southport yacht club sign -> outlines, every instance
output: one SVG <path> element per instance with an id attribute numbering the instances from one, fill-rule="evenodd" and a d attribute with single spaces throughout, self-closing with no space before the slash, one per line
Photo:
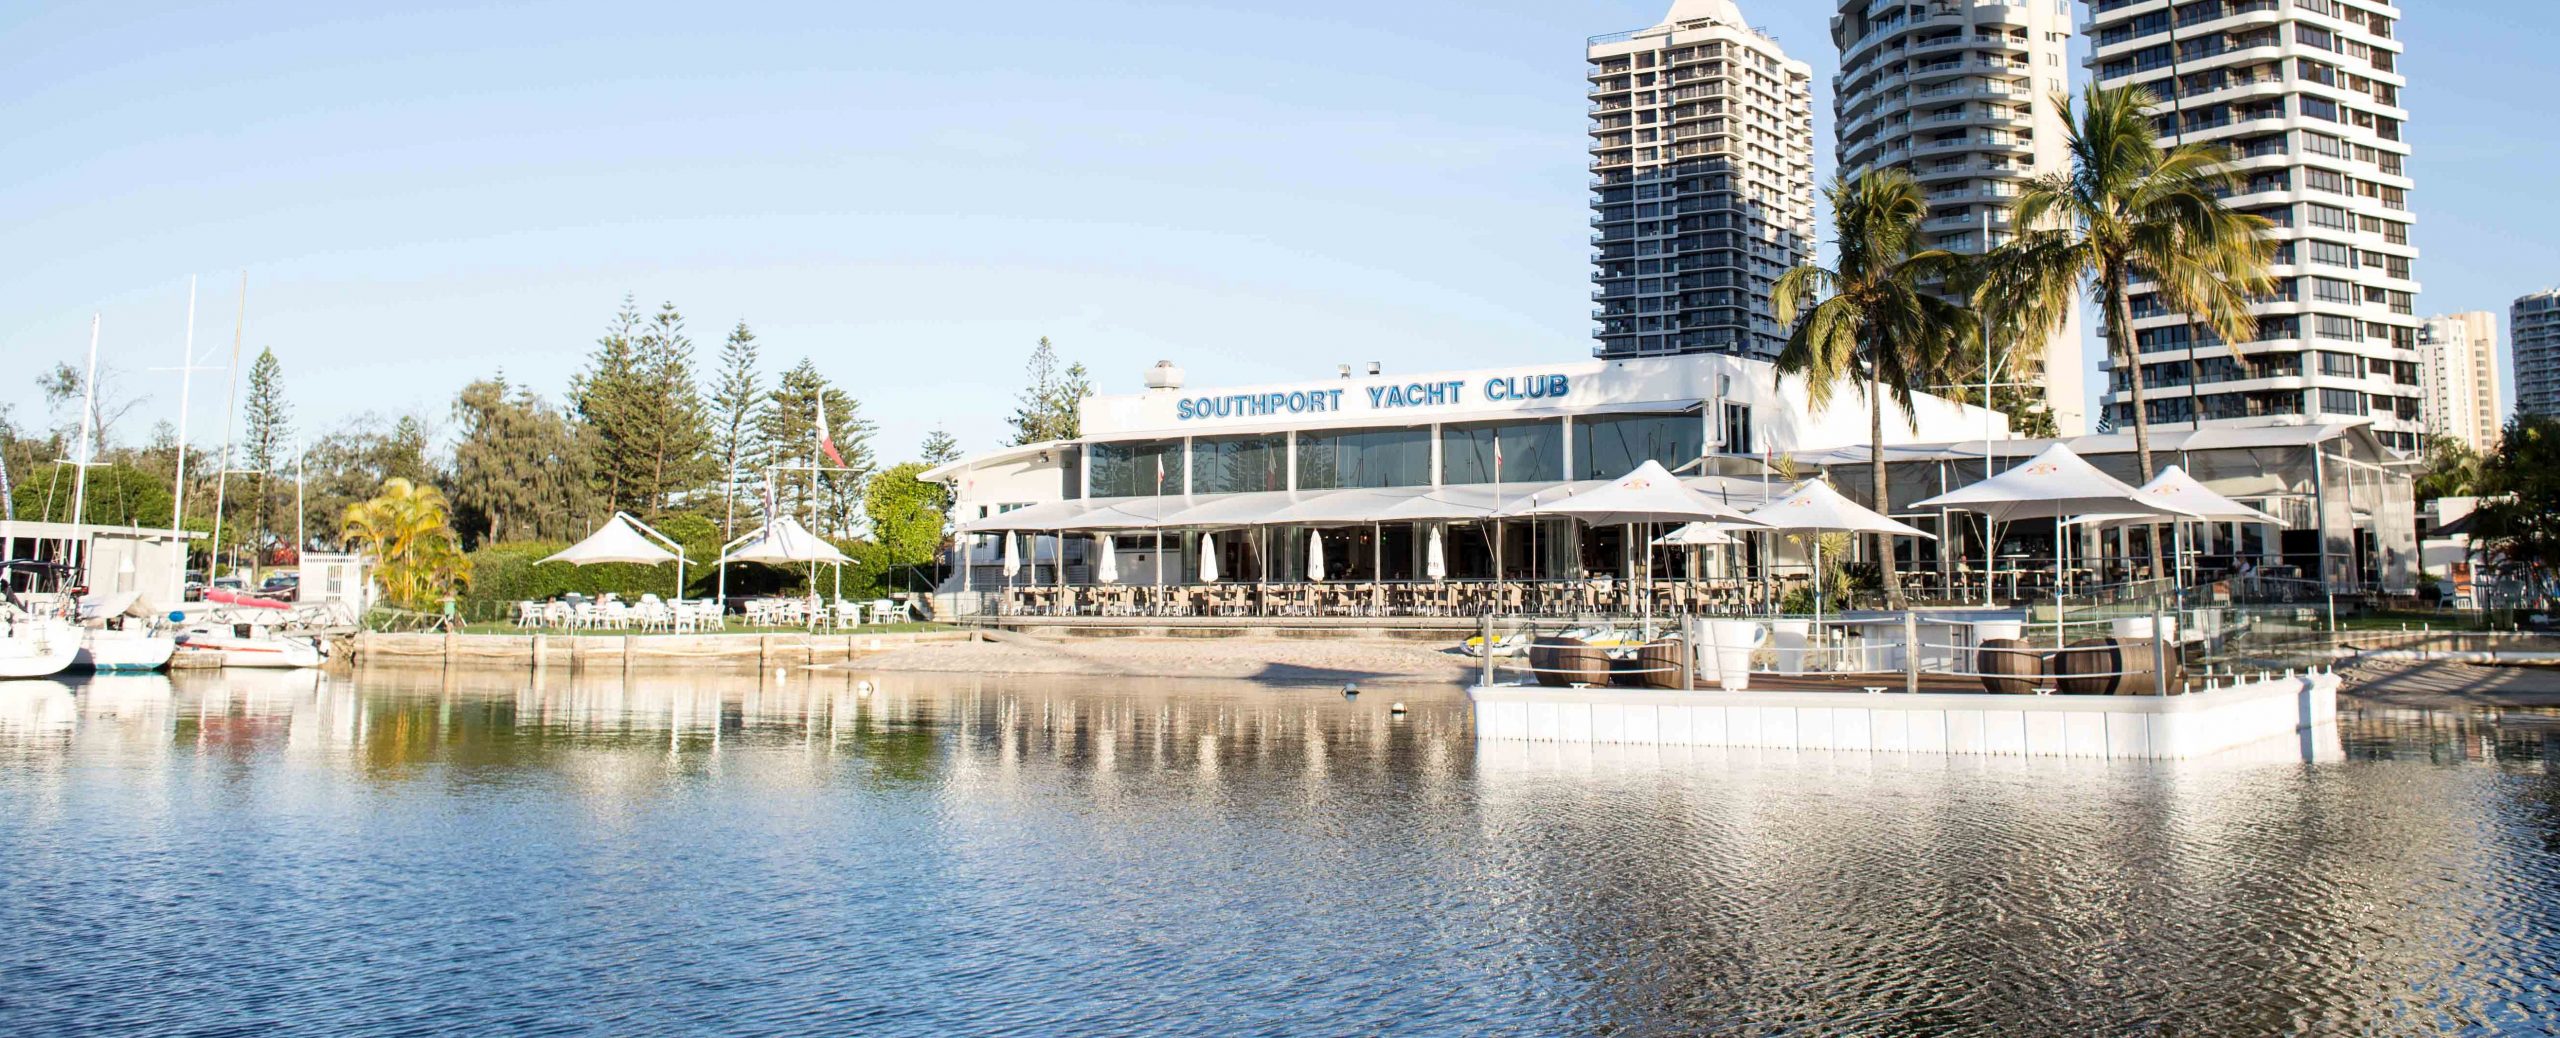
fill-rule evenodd
<path id="1" fill-rule="evenodd" d="M 1362 387 L 1275 391 L 1182 398 L 1176 405 L 1177 421 L 1190 421 L 1338 412 L 1348 410 L 1390 411 L 1409 408 L 1463 406 L 1471 402 L 1524 405 L 1560 401 L 1571 394 L 1573 384 L 1566 374 L 1493 376 L 1478 382 L 1455 380 L 1370 385 Z"/>

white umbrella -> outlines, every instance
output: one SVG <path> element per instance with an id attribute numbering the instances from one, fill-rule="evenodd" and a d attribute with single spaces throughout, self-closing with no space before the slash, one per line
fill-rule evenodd
<path id="1" fill-rule="evenodd" d="M 1681 526 L 1656 539 L 1653 543 L 1659 546 L 1695 547 L 1728 545 L 1734 543 L 1731 535 L 1720 525 L 1703 522 L 1692 522 Z"/>
<path id="2" fill-rule="evenodd" d="M 1932 535 L 1878 513 L 1843 496 L 1821 480 L 1808 480 L 1776 499 L 1754 508 L 1749 514 L 1772 529 L 1820 534 L 1838 532 L 1912 536 L 1935 539 Z M 1815 622 L 1817 629 L 1821 621 L 1821 541 L 1811 537 L 1812 549 Z"/>
<path id="3" fill-rule="evenodd" d="M 1425 571 L 1427 577 L 1434 581 L 1444 580 L 1447 575 L 1442 527 L 1440 524 L 1433 524 L 1430 529 L 1427 551 Z"/>
<path id="4" fill-rule="evenodd" d="M 676 600 L 683 600 L 684 571 L 687 560 L 676 542 L 626 513 L 617 512 L 603 527 L 579 542 L 540 561 L 544 563 L 560 562 L 579 566 L 613 563 L 656 565 L 672 561 L 677 563 Z M 672 551 L 660 544 L 675 547 Z"/>
<path id="5" fill-rule="evenodd" d="M 1202 534 L 1199 550 L 1200 556 L 1198 567 L 1200 581 L 1205 584 L 1214 584 L 1220 579 L 1216 551 L 1216 545 L 1213 534 Z"/>
<path id="6" fill-rule="evenodd" d="M 1017 550 L 1015 534 L 1008 532 L 1003 535 L 1002 571 L 1008 579 L 1019 575 L 1021 565 Z"/>
<path id="7" fill-rule="evenodd" d="M 1120 578 L 1116 559 L 1115 538 L 1107 534 L 1099 538 L 1101 545 L 1100 556 L 1095 578 L 1101 583 L 1108 584 L 1117 583 Z"/>
<path id="8" fill-rule="evenodd" d="M 2174 465 L 2163 469 L 2151 480 L 2138 489 L 2137 493 L 2154 502 L 2177 508 L 2188 514 L 2179 519 L 2191 518 L 2212 522 L 2282 523 L 2278 518 L 2240 503 L 2211 489 Z M 2146 515 L 2109 514 L 2081 516 L 2079 522 L 2096 525 L 2158 522 L 2160 517 Z M 2183 539 L 2173 553 L 2173 558 L 2184 558 Z M 2172 530 L 2182 535 L 2182 522 Z"/>
<path id="9" fill-rule="evenodd" d="M 1310 530 L 1310 537 L 1307 567 L 1307 579 L 1314 583 L 1321 583 L 1325 577 L 1325 571 L 1321 531 Z"/>
<path id="10" fill-rule="evenodd" d="M 1628 525 L 1640 523 L 1686 523 L 1700 520 L 1755 526 L 1761 523 L 1687 486 L 1657 462 L 1648 460 L 1626 475 L 1605 484 L 1541 504 L 1534 498 L 1516 503 L 1497 514 L 1508 516 L 1537 515 L 1572 517 L 1591 525 Z"/>
<path id="11" fill-rule="evenodd" d="M 2149 496 L 2101 471 L 2063 445 L 2055 444 L 2034 458 L 1994 477 L 1910 505 L 1912 509 L 1944 508 L 1984 514 L 1999 522 L 2106 514 L 2193 518 L 2192 514 L 2168 502 Z"/>

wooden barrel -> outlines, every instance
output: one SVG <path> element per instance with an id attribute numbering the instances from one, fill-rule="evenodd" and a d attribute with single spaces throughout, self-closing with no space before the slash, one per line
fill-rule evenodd
<path id="1" fill-rule="evenodd" d="M 2103 637 L 2078 640 L 2056 655 L 2057 688 L 2061 693 L 2088 695 L 2152 695 L 2159 689 L 2152 641 Z"/>
<path id="2" fill-rule="evenodd" d="M 1527 654 L 1528 662 L 1538 684 L 1547 687 L 1565 687 L 1574 679 L 1565 672 L 1564 654 L 1567 650 L 1584 647 L 1584 643 L 1577 639 L 1542 635 L 1531 642 Z"/>
<path id="3" fill-rule="evenodd" d="M 1684 644 L 1677 640 L 1658 640 L 1644 645 L 1639 650 L 1636 660 L 1637 665 L 1645 672 L 1637 676 L 1641 687 L 1676 690 L 1684 687 L 1682 669 L 1688 662 Z"/>
<path id="4" fill-rule="evenodd" d="M 2025 639 L 1983 639 L 1977 650 L 1975 670 L 1983 675 L 1981 681 L 1987 692 L 2008 694 L 2031 694 L 2043 677 L 2043 659 Z"/>
<path id="5" fill-rule="evenodd" d="M 1610 684 L 1612 675 L 1612 663 L 1606 652 L 1601 649 L 1578 643 L 1558 650 L 1557 666 L 1564 672 L 1558 675 L 1564 684 L 1604 687 Z"/>

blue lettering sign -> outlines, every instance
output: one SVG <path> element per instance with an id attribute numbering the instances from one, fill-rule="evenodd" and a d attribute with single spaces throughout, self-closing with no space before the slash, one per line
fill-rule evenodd
<path id="1" fill-rule="evenodd" d="M 1176 400 L 1176 420 L 1187 421 L 1221 418 L 1338 412 L 1343 409 L 1344 389 L 1321 389 L 1195 397 Z M 1462 379 L 1438 382 L 1363 386 L 1372 410 L 1464 405 L 1466 384 Z M 1570 391 L 1568 375 L 1499 376 L 1488 378 L 1482 386 L 1483 399 L 1489 402 L 1517 402 L 1561 398 Z"/>

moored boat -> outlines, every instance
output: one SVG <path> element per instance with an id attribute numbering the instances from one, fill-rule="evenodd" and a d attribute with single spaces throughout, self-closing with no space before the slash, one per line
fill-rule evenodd
<path id="1" fill-rule="evenodd" d="M 43 678 L 62 672 L 73 664 L 81 645 L 81 632 L 76 626 L 65 620 L 8 609 L 9 617 L 0 626 L 0 679 Z"/>
<path id="2" fill-rule="evenodd" d="M 225 668 L 306 669 L 322 665 L 323 653 L 315 639 L 282 634 L 271 626 L 241 622 L 222 624 L 205 624 L 187 628 L 179 634 L 176 644 L 188 649 L 218 653 Z"/>

